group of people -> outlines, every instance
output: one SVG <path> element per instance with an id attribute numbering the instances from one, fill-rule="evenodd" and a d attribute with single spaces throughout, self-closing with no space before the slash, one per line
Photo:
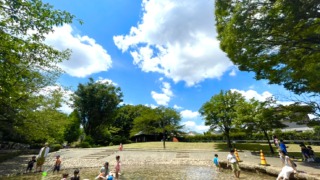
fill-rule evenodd
<path id="1" fill-rule="evenodd" d="M 313 162 L 315 161 L 314 159 L 315 157 L 314 152 L 311 146 L 307 146 L 303 143 L 301 143 L 300 146 L 303 159 L 303 161 L 309 162 Z"/>
<path id="2" fill-rule="evenodd" d="M 99 175 L 94 179 L 105 180 L 113 180 L 115 176 L 115 178 L 116 180 L 120 179 L 119 178 L 121 166 L 120 157 L 118 154 L 116 157 L 116 164 L 114 170 L 114 172 L 111 172 L 109 168 L 109 162 L 105 162 L 103 166 L 104 167 L 101 167 Z"/>
<path id="3" fill-rule="evenodd" d="M 34 172 L 42 172 L 43 170 L 43 165 L 45 162 L 45 160 L 49 153 L 50 148 L 48 147 L 48 143 L 45 143 L 44 147 L 41 148 L 39 153 L 38 156 L 32 156 L 30 161 L 28 162 L 26 170 L 26 173 L 31 172 L 34 166 L 36 163 L 36 167 Z M 113 180 L 114 178 L 117 180 L 119 179 L 120 171 L 121 168 L 120 157 L 118 154 L 116 157 L 116 163 L 115 168 L 113 172 L 110 171 L 109 167 L 109 163 L 107 162 L 104 163 L 103 167 L 101 167 L 99 174 L 95 179 L 104 180 Z M 57 155 L 53 166 L 53 173 L 57 171 L 58 173 L 60 170 L 61 164 L 62 162 L 60 158 L 60 155 Z M 75 169 L 73 176 L 69 179 L 74 180 L 80 180 L 80 173 L 79 169 Z M 70 177 L 68 173 L 63 173 L 62 176 L 62 180 L 66 180 Z"/>
<path id="4" fill-rule="evenodd" d="M 235 150 L 231 149 L 230 152 L 227 157 L 227 167 L 231 166 L 232 172 L 233 170 L 234 175 L 236 178 L 240 178 L 240 174 L 241 170 L 240 169 L 239 162 L 236 157 L 234 153 L 235 153 Z M 216 167 L 217 171 L 221 171 L 222 170 L 219 162 L 218 155 L 219 154 L 215 154 L 213 160 L 213 162 Z"/>

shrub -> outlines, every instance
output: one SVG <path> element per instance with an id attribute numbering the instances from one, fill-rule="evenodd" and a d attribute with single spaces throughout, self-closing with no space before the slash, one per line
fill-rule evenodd
<path id="1" fill-rule="evenodd" d="M 60 151 L 58 150 L 62 149 L 62 145 L 60 144 L 52 144 L 51 146 L 50 144 L 50 149 L 53 151 Z"/>
<path id="2" fill-rule="evenodd" d="M 87 142 L 82 142 L 78 145 L 82 148 L 90 148 L 91 147 L 89 143 Z"/>
<path id="3" fill-rule="evenodd" d="M 110 141 L 109 146 L 113 146 L 113 143 L 111 142 Z"/>

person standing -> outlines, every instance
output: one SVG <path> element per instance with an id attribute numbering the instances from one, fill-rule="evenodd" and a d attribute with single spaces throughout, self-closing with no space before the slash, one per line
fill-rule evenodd
<path id="1" fill-rule="evenodd" d="M 277 178 L 277 180 L 283 179 L 284 180 L 289 180 L 290 176 L 292 173 L 296 173 L 297 172 L 295 163 L 286 155 L 285 154 L 283 151 L 279 150 L 279 152 L 280 158 L 284 166 L 283 167 Z"/>
<path id="2" fill-rule="evenodd" d="M 230 154 L 227 157 L 227 166 L 228 168 L 231 163 L 231 167 L 234 174 L 236 178 L 239 178 L 240 176 L 240 171 L 241 171 L 239 166 L 239 162 L 237 160 L 235 155 L 234 154 L 235 151 L 234 150 L 230 150 Z"/>
<path id="3" fill-rule="evenodd" d="M 47 146 L 50 144 L 46 143 L 45 143 L 44 147 L 41 148 L 38 155 L 36 163 L 36 169 L 35 171 L 42 172 L 42 167 L 45 161 L 45 159 L 48 155 L 50 148 Z M 39 171 L 38 170 L 39 168 Z"/>
<path id="4" fill-rule="evenodd" d="M 273 136 L 274 141 L 274 145 L 278 148 L 279 147 L 279 143 L 278 139 L 276 135 Z"/>
<path id="5" fill-rule="evenodd" d="M 286 148 L 287 148 L 282 139 L 280 141 L 279 147 L 282 152 L 283 150 L 283 152 L 286 156 L 287 154 L 288 153 Z"/>
<path id="6" fill-rule="evenodd" d="M 53 172 L 57 171 L 58 173 L 60 170 L 61 162 L 60 155 L 58 155 L 57 154 L 56 159 L 54 166 Z"/>
<path id="7" fill-rule="evenodd" d="M 213 160 L 213 162 L 215 165 L 217 170 L 220 171 L 221 169 L 220 162 L 219 164 L 218 154 L 213 155 L 215 156 Z"/>
<path id="8" fill-rule="evenodd" d="M 115 175 L 115 179 L 118 180 L 119 179 L 120 169 L 121 168 L 120 157 L 118 154 L 116 157 Z"/>

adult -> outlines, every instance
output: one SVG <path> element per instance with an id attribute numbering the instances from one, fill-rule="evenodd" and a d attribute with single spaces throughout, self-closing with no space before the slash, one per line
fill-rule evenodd
<path id="1" fill-rule="evenodd" d="M 234 154 L 235 151 L 234 150 L 230 150 L 230 154 L 227 157 L 227 168 L 231 163 L 231 167 L 234 174 L 236 178 L 239 178 L 240 176 L 240 171 L 241 171 L 239 166 L 239 162 L 237 160 L 236 156 Z"/>
<path id="2" fill-rule="evenodd" d="M 302 156 L 303 161 L 309 161 L 310 156 L 309 153 L 309 149 L 304 145 L 306 144 L 302 143 L 300 145 Z"/>
<path id="3" fill-rule="evenodd" d="M 279 146 L 280 150 L 284 152 L 285 155 L 287 155 L 287 149 L 285 148 L 287 148 L 285 144 L 281 138 Z"/>
<path id="4" fill-rule="evenodd" d="M 284 180 L 289 180 L 290 176 L 292 173 L 296 173 L 297 172 L 295 163 L 282 151 L 280 150 L 279 152 L 280 158 L 284 166 L 283 167 L 277 178 L 277 180 L 283 179 Z"/>
<path id="5" fill-rule="evenodd" d="M 35 171 L 42 172 L 42 167 L 45 161 L 45 158 L 48 156 L 50 148 L 47 146 L 50 144 L 46 143 L 45 142 L 44 147 L 41 148 L 37 157 L 36 168 L 36 170 Z M 38 170 L 39 168 L 39 171 Z"/>

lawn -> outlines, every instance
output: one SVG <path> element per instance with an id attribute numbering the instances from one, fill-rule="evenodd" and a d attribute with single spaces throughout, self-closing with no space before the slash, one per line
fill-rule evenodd
<path id="1" fill-rule="evenodd" d="M 175 142 L 166 142 L 166 149 L 169 150 L 200 150 L 225 151 L 229 151 L 229 148 L 228 148 L 226 143 L 217 143 L 213 142 L 203 143 L 197 143 Z M 255 143 L 239 143 L 234 145 L 237 150 L 242 151 L 240 150 L 245 150 L 250 151 L 258 154 L 262 149 L 264 153 L 264 154 L 268 156 L 272 156 L 270 152 L 270 149 L 268 144 Z M 142 143 L 138 143 L 124 144 L 124 149 L 128 148 L 139 149 L 163 149 L 163 142 L 146 142 Z M 289 147 L 287 149 L 288 151 L 290 156 L 294 156 L 298 157 L 302 155 L 301 154 L 300 148 L 298 144 L 285 144 Z M 319 157 L 320 155 L 320 146 L 312 146 L 312 147 L 315 152 L 317 157 Z M 278 156 L 277 150 L 272 143 L 275 152 L 274 156 Z"/>

